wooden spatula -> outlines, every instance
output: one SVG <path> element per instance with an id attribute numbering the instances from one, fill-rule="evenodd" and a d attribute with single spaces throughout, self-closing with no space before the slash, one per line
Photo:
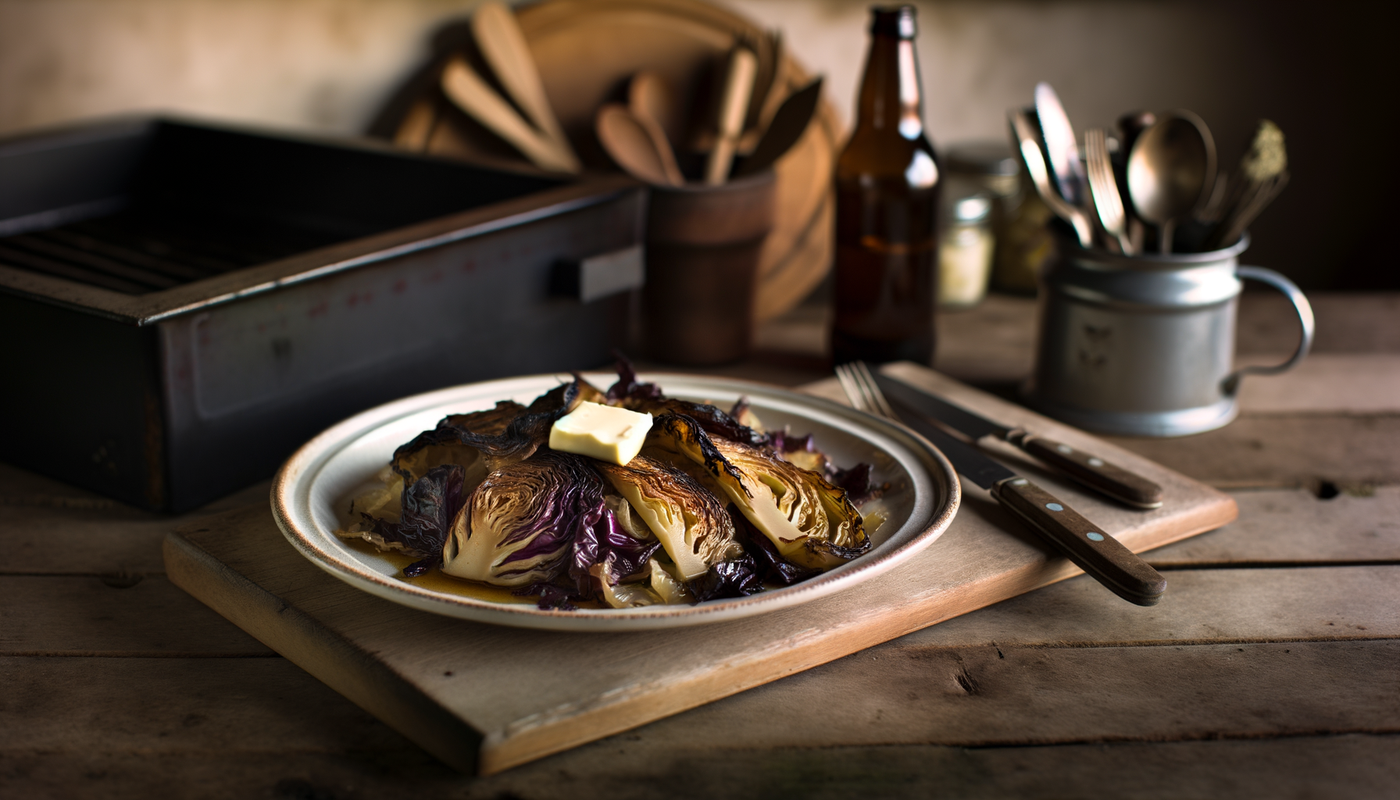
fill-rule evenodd
<path id="1" fill-rule="evenodd" d="M 572 153 L 559 148 L 554 141 L 532 127 L 458 55 L 446 62 L 441 79 L 441 85 L 446 95 L 461 109 L 516 148 L 532 162 L 543 169 L 577 173 L 581 167 Z"/>
<path id="2" fill-rule="evenodd" d="M 537 129 L 545 134 L 570 165 L 567 171 L 579 172 L 579 163 L 548 100 L 539 72 L 524 36 L 512 11 L 500 1 L 490 0 L 477 7 L 471 19 L 471 28 L 477 45 L 496 78 Z"/>

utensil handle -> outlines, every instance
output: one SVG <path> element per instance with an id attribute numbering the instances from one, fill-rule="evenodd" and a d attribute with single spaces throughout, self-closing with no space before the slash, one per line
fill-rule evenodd
<path id="1" fill-rule="evenodd" d="M 1243 376 L 1250 374 L 1272 375 L 1282 373 L 1296 366 L 1309 352 L 1314 337 L 1315 319 L 1309 302 L 1297 285 L 1276 271 L 1258 267 L 1240 266 L 1235 269 L 1237 277 L 1266 283 L 1282 292 L 1289 298 L 1299 319 L 1301 330 L 1299 343 L 1294 352 L 1284 363 L 1271 366 L 1246 366 L 1227 376 L 1222 383 L 1222 390 L 1225 395 L 1235 395 Z"/>
<path id="2" fill-rule="evenodd" d="M 476 41 L 492 70 L 507 92 L 525 112 L 531 122 L 548 137 L 560 157 L 572 167 L 567 171 L 577 173 L 582 168 L 550 104 L 537 66 L 513 11 L 500 0 L 490 0 L 478 6 L 473 15 L 471 24 Z"/>
<path id="3" fill-rule="evenodd" d="M 741 46 L 732 51 L 723 88 L 717 123 L 717 139 L 706 166 L 705 182 L 710 185 L 721 185 L 728 179 L 738 138 L 741 132 L 752 89 L 757 67 L 756 55 L 750 50 Z"/>
<path id="4" fill-rule="evenodd" d="M 441 76 L 441 87 L 450 100 L 470 116 L 511 144 L 537 166 L 562 172 L 578 172 L 578 165 L 571 154 L 561 151 L 554 142 L 536 131 L 459 56 L 454 56 L 445 66 Z"/>
<path id="5" fill-rule="evenodd" d="M 1054 440 L 1027 434 L 1018 438 L 1016 442 L 1022 450 L 1087 486 L 1131 506 L 1146 509 L 1161 507 L 1163 501 L 1163 490 L 1159 485 L 1135 473 L 1095 456 Z"/>
<path id="6" fill-rule="evenodd" d="M 992 489 L 992 494 L 1001 504 L 1034 527 L 1048 542 L 1082 569 L 1120 597 L 1135 604 L 1145 606 L 1156 605 L 1166 588 L 1166 581 L 1157 571 L 1111 536 L 1043 489 L 1026 479 L 1018 477 L 998 482 Z"/>

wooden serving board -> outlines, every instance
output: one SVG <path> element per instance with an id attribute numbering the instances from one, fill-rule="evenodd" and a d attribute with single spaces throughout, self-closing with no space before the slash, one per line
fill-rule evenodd
<path id="1" fill-rule="evenodd" d="M 889 573 L 841 593 L 773 613 L 724 623 L 622 634 L 563 633 L 490 626 L 409 609 L 352 588 L 309 563 L 286 541 L 265 504 L 210 517 L 169 535 L 164 544 L 165 569 L 173 582 L 448 764 L 464 771 L 490 774 L 751 688 L 1074 575 L 1080 570 L 1052 553 L 976 486 L 965 482 L 963 504 L 951 526 L 932 546 Z M 1018 424 L 1105 457 L 1158 482 L 1166 490 L 1163 508 L 1138 512 L 1089 495 L 1009 451 L 1004 461 L 1059 495 L 1134 551 L 1145 551 L 1226 524 L 1238 514 L 1231 497 L 1112 445 L 912 364 L 887 367 L 887 371 L 1007 423 Z M 833 379 L 808 388 L 813 394 L 841 397 Z M 1104 588 L 1103 603 L 1124 603 Z M 1173 602 L 1170 585 L 1163 603 Z"/>

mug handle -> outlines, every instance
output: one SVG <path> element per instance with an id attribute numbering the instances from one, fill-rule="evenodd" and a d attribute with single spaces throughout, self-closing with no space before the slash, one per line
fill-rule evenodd
<path id="1" fill-rule="evenodd" d="M 1238 278 L 1255 280 L 1270 285 L 1285 294 L 1293 304 L 1301 326 L 1300 342 L 1291 357 L 1281 364 L 1270 366 L 1246 366 L 1227 376 L 1222 383 L 1222 392 L 1229 397 L 1235 394 L 1243 377 L 1250 374 L 1272 375 L 1282 373 L 1296 366 L 1309 352 L 1314 336 L 1315 319 L 1310 304 L 1300 289 L 1291 281 L 1278 272 L 1260 267 L 1238 266 L 1235 271 Z"/>

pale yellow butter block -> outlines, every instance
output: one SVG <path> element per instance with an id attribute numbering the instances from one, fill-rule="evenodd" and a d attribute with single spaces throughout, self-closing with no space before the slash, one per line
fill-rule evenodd
<path id="1" fill-rule="evenodd" d="M 551 428 L 549 443 L 550 449 L 578 454 L 624 466 L 639 453 L 652 423 L 650 414 L 583 401 L 576 410 L 556 421 Z"/>

